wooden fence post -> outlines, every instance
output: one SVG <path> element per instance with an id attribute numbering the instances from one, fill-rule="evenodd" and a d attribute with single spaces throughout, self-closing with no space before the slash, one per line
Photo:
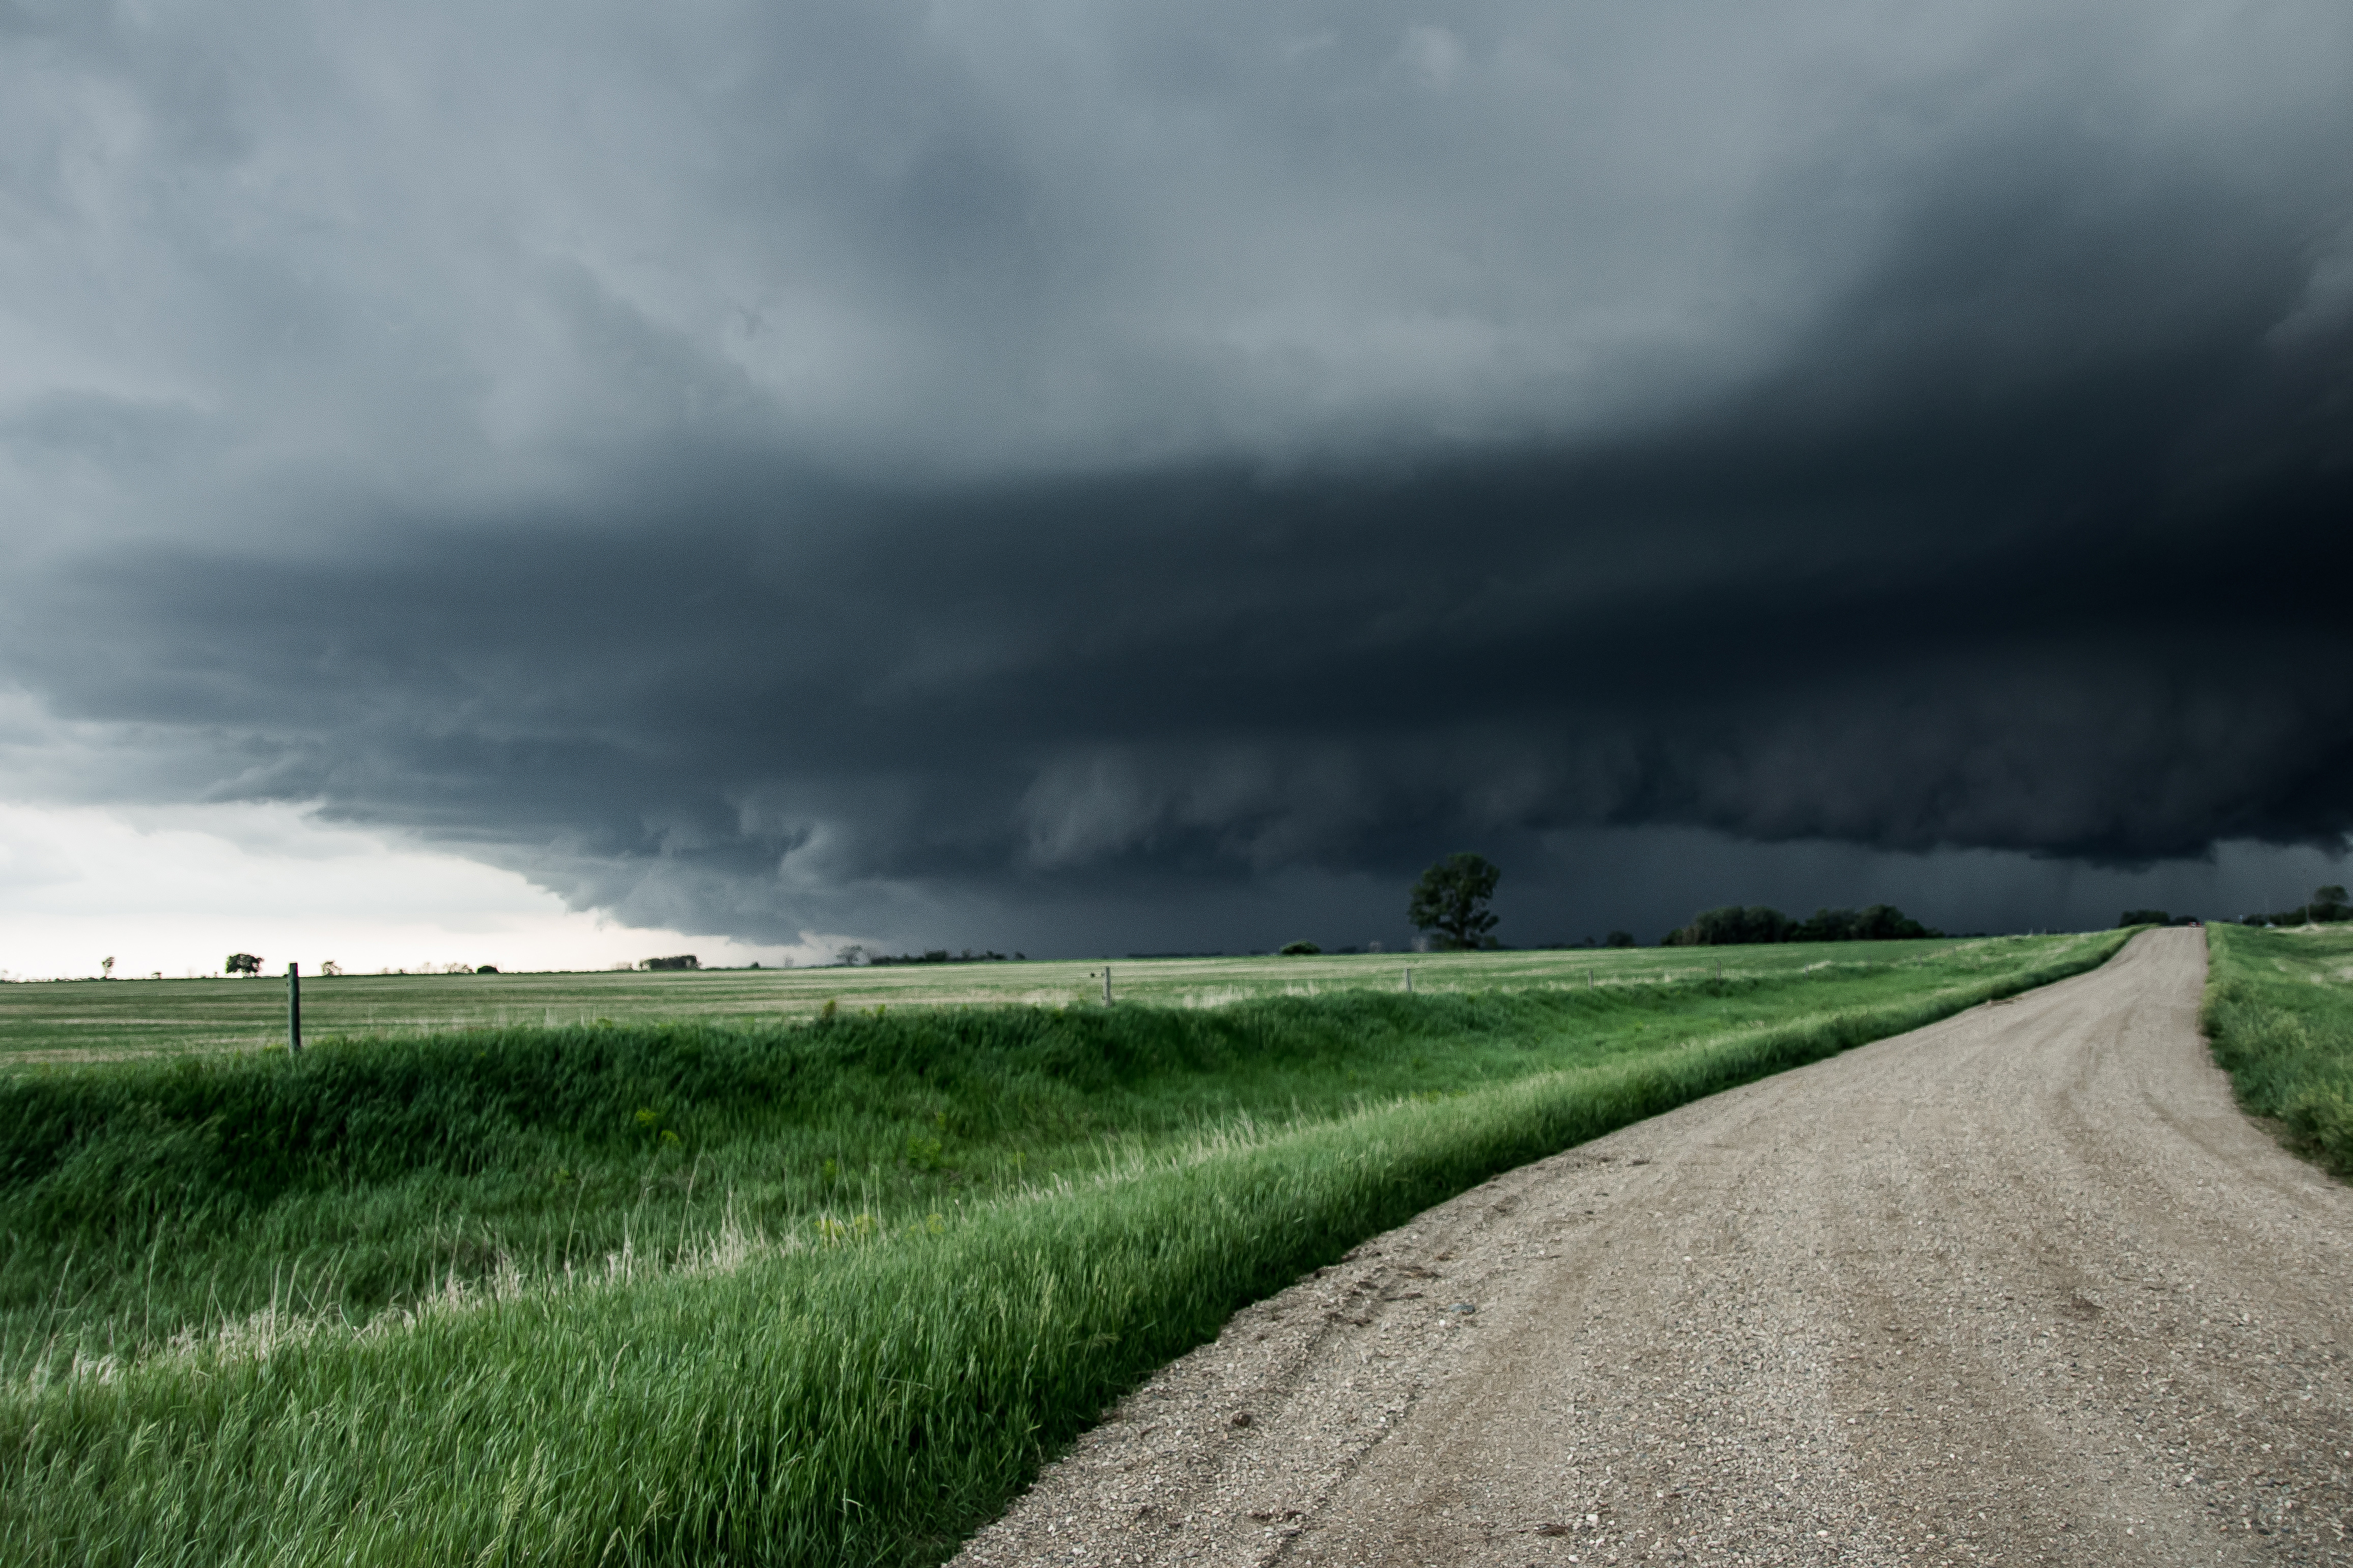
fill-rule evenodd
<path id="1" fill-rule="evenodd" d="M 1110 966 L 1106 963 L 1103 972 L 1103 1004 L 1108 1006 L 1113 1004 L 1112 978 Z"/>

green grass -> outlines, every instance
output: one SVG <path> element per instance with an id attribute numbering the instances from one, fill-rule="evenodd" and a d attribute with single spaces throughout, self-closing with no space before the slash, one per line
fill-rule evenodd
<path id="1" fill-rule="evenodd" d="M 2214 924 L 2207 929 L 2211 968 L 2201 1018 L 2217 1062 L 2230 1074 L 2240 1103 L 2252 1113 L 2275 1121 L 2290 1145 L 2340 1177 L 2353 1179 L 2353 926 L 2339 924 L 2283 931 Z"/>
<path id="2" fill-rule="evenodd" d="M 1072 1006 L 1101 1001 L 1101 960 L 792 970 L 304 976 L 301 992 L 308 1036 L 388 1034 L 611 1023 L 807 1019 L 829 1001 L 847 1010 L 885 1005 Z M 1624 950 L 1110 961 L 1116 1001 L 1199 1007 L 1272 995 L 1315 995 L 1337 990 L 1399 991 L 1409 964 L 1418 993 L 1512 989 L 1711 973 L 1719 960 L 1733 973 L 1769 975 L 1796 972 L 1825 960 L 1854 961 L 1855 948 L 1804 945 L 1715 951 Z M 282 976 L 251 979 L 82 981 L 0 984 L 0 1072 L 139 1055 L 262 1048 L 285 1039 L 285 994 Z M 1909 957 L 1957 945 L 1941 942 L 1901 944 Z"/>
<path id="3" fill-rule="evenodd" d="M 9 1394 L 0 1400 L 0 1508 L 24 1562 L 926 1562 L 940 1558 L 1110 1400 L 1243 1305 L 1484 1177 L 1702 1095 L 2092 966 L 2123 936 L 1817 951 L 1778 973 L 1684 982 L 1430 995 L 1363 992 L 1195 1008 L 901 1010 L 825 1024 L 540 1029 L 348 1044 L 286 1056 L 114 1063 L 4 1082 Z M 273 1279 L 280 1310 L 248 1313 Z"/>

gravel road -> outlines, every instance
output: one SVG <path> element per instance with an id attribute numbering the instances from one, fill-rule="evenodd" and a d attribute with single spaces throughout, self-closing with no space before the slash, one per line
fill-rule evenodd
<path id="1" fill-rule="evenodd" d="M 956 1560 L 966 1568 L 1014 1563 L 1545 1565 L 1651 1562 L 1839 1564 L 2352 1563 L 2353 1193 L 2287 1154 L 2236 1110 L 2194 1026 L 2205 962 L 2198 931 L 2146 933 L 2100 971 L 1696 1104 L 1502 1177 L 1424 1215 L 1255 1308 L 1128 1399 Z"/>

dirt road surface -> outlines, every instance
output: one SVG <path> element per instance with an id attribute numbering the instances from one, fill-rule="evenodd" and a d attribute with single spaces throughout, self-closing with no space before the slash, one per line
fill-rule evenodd
<path id="1" fill-rule="evenodd" d="M 1544 1565 L 1652 1562 L 1839 1564 L 2352 1563 L 2353 1192 L 2290 1156 L 2236 1110 L 2194 1026 L 2205 962 L 2199 931 L 2146 933 L 2103 970 L 1702 1102 L 1499 1178 L 1361 1247 L 1346 1260 L 1236 1316 L 1219 1340 L 1164 1370 L 966 1548 L 958 1563 Z"/>

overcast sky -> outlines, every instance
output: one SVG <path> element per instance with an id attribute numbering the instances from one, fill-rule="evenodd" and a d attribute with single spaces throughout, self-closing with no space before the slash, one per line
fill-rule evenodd
<path id="1" fill-rule="evenodd" d="M 107 921 L 145 933 L 135 967 L 179 972 L 269 917 L 287 957 L 600 963 L 657 941 L 808 962 L 844 942 L 1086 953 L 1401 941 L 1405 883 L 1437 854 L 1476 847 L 1504 864 L 1506 941 L 1658 933 L 1708 903 L 1896 903 L 1952 930 L 2110 923 L 2125 901 L 2241 914 L 2337 879 L 2353 816 L 2353 625 L 2344 608 L 2353 458 L 2353 13 L 2338 2 L 1949 5 L 976 3 L 0 4 L 0 969 L 82 973 Z"/>

